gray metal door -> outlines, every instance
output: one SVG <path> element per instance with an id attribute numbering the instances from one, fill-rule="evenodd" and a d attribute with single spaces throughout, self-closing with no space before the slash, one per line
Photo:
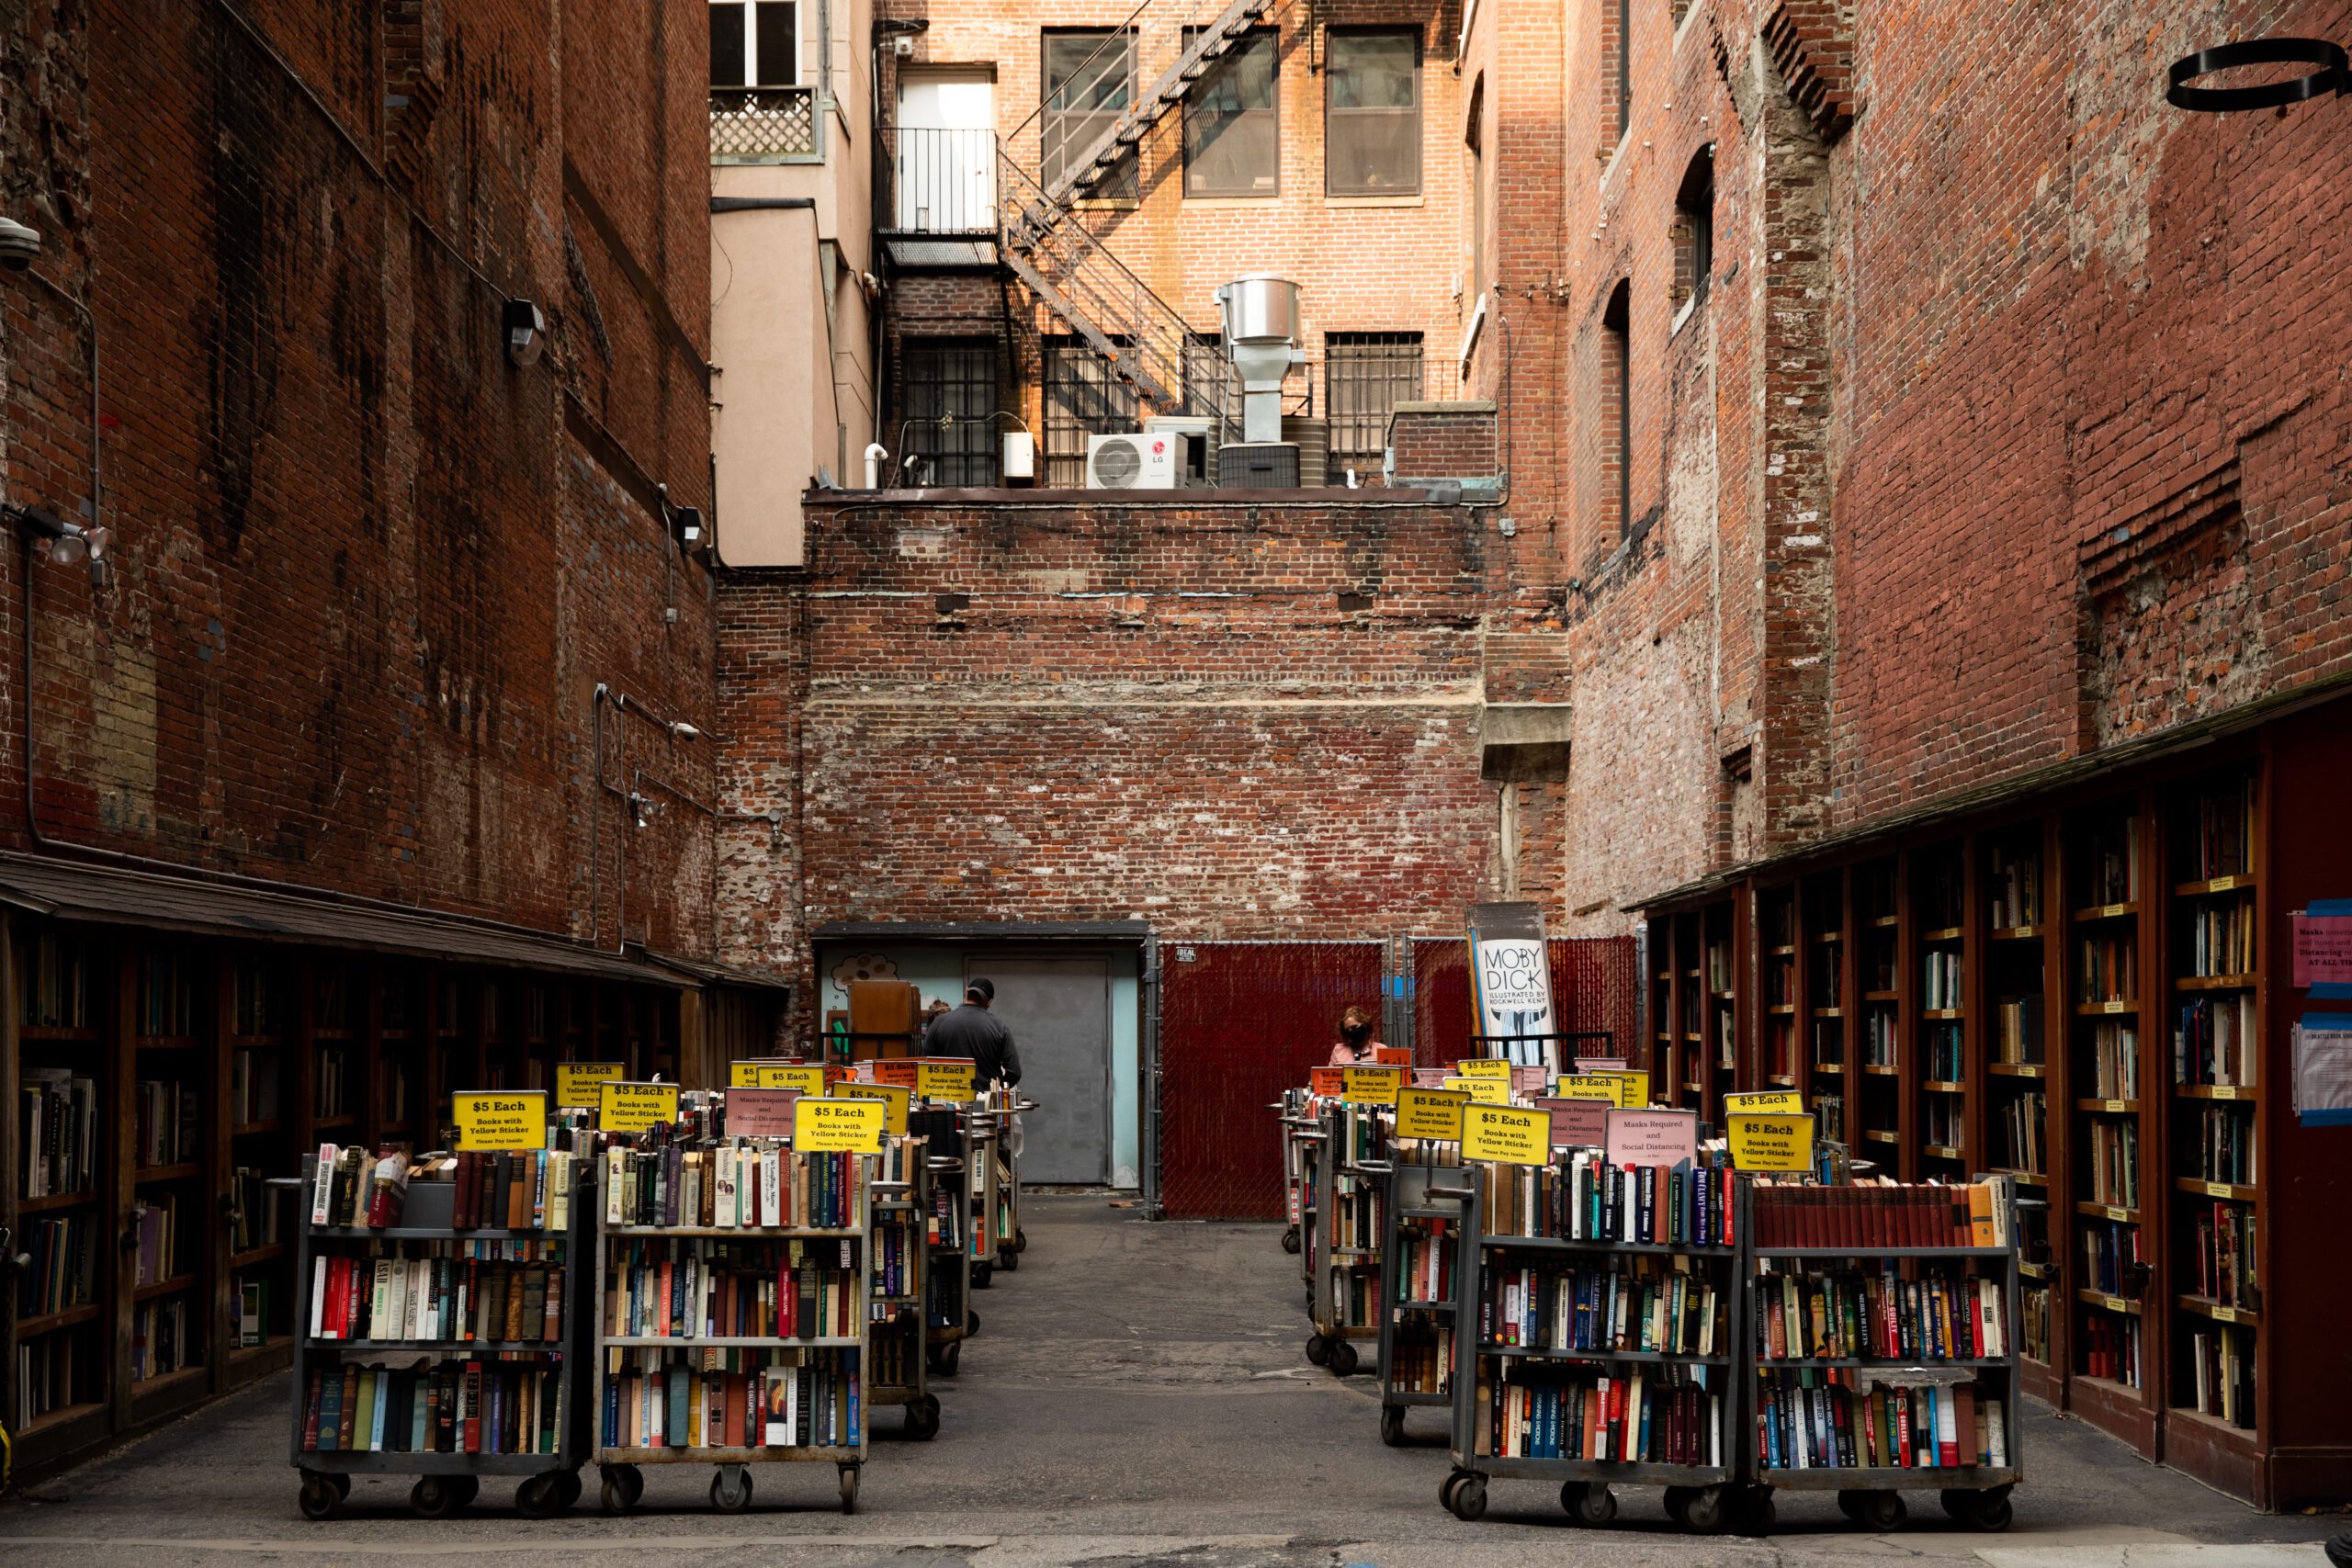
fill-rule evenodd
<path id="1" fill-rule="evenodd" d="M 1101 957 L 991 958 L 971 954 L 966 960 L 966 976 L 986 976 L 997 988 L 992 1010 L 1011 1030 L 1023 1068 L 1021 1089 L 1041 1108 L 1025 1115 L 1022 1174 L 1025 1182 L 1103 1184 L 1110 1174 L 1110 1021 L 1108 959 Z"/>

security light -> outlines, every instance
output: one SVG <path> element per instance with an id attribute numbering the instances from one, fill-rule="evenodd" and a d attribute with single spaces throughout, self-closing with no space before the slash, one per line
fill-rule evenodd
<path id="1" fill-rule="evenodd" d="M 41 252 L 41 238 L 39 231 L 7 218 L 0 217 L 0 265 L 13 271 L 24 271 Z"/>
<path id="2" fill-rule="evenodd" d="M 515 299 L 505 301 L 503 314 L 507 356 L 516 367 L 527 367 L 538 361 L 545 344 L 545 321 L 539 307 L 528 299 Z"/>

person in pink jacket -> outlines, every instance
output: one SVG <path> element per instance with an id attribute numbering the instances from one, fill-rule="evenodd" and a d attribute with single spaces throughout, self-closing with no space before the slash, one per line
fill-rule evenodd
<path id="1" fill-rule="evenodd" d="M 1351 1006 L 1343 1014 L 1340 1028 L 1340 1040 L 1333 1047 L 1328 1063 L 1334 1066 L 1374 1065 L 1382 1043 L 1373 1037 L 1376 1020 L 1374 1012 L 1360 1006 Z"/>

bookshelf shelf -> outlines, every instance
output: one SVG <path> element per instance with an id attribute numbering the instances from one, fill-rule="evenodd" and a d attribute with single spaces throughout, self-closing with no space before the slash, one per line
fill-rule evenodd
<path id="1" fill-rule="evenodd" d="M 2111 1313 L 2142 1315 L 2144 1309 L 2141 1301 L 2086 1289 L 2077 1289 L 2075 1298 L 2082 1304 Z"/>
<path id="2" fill-rule="evenodd" d="M 2142 1102 L 2137 1100 L 2093 1099 L 2078 1099 L 2074 1102 L 2075 1110 L 2095 1114 L 2123 1115 L 2139 1115 Z"/>
<path id="3" fill-rule="evenodd" d="M 1936 1144 L 1922 1145 L 1923 1152 L 1929 1156 L 1949 1160 L 1959 1160 L 1964 1157 L 1962 1150 L 1959 1146 Z"/>
<path id="4" fill-rule="evenodd" d="M 2042 929 L 2037 925 L 2024 925 L 1994 929 L 1988 933 L 1990 940 L 1996 942 L 2024 942 L 2040 940 L 2042 935 Z"/>
<path id="5" fill-rule="evenodd" d="M 2259 976 L 2250 974 L 2191 976 L 2176 978 L 2173 983 L 2174 990 L 2181 992 L 2197 992 L 2239 990 L 2250 990 L 2257 987 Z"/>
<path id="6" fill-rule="evenodd" d="M 88 1043 L 100 1039 L 100 1032 L 94 1028 L 20 1024 L 18 1028 L 19 1039 L 28 1042 L 45 1043 L 49 1042 Z"/>
<path id="7" fill-rule="evenodd" d="M 2177 1098 L 2222 1101 L 2251 1101 L 2258 1098 L 2256 1085 L 2235 1085 L 2175 1084 L 2174 1092 Z"/>
<path id="8" fill-rule="evenodd" d="M 23 1445 L 85 1420 L 100 1420 L 107 1415 L 107 1406 L 101 1402 L 85 1402 L 52 1407 L 22 1426 L 13 1435 L 14 1443 Z"/>
<path id="9" fill-rule="evenodd" d="M 1640 1364 L 1711 1366 L 1729 1366 L 1732 1358 L 1721 1355 L 1687 1355 L 1675 1353 L 1522 1347 L 1504 1344 L 1482 1342 L 1476 1348 L 1481 1356 L 1602 1364 Z"/>
<path id="10" fill-rule="evenodd" d="M 1730 1247 L 1679 1247 L 1600 1240 L 1589 1238 L 1563 1238 L 1481 1233 L 1479 1246 L 1498 1250 L 1531 1250 L 1577 1253 L 1649 1255 L 1730 1256 Z"/>
<path id="11" fill-rule="evenodd" d="M 283 1123 L 276 1119 L 239 1124 L 232 1128 L 232 1137 L 247 1137 L 278 1134 L 283 1130 Z"/>
<path id="12" fill-rule="evenodd" d="M 1901 1069 L 1894 1066 L 1865 1063 L 1860 1069 L 1863 1075 L 1890 1077 L 1899 1077 Z"/>
<path id="13" fill-rule="evenodd" d="M 1922 1008 L 1917 1014 L 1922 1020 L 1935 1021 L 1959 1021 L 1965 1017 L 1965 1010 L 1955 1008 Z"/>
<path id="14" fill-rule="evenodd" d="M 143 1302 L 193 1290 L 199 1281 L 195 1273 L 188 1273 L 145 1285 L 133 1287 L 133 1300 Z"/>
<path id="15" fill-rule="evenodd" d="M 17 1205 L 19 1213 L 37 1213 L 92 1205 L 100 1201 L 99 1195 L 93 1191 L 85 1190 L 72 1192 L 50 1194 L 20 1200 Z"/>
<path id="16" fill-rule="evenodd" d="M 2074 1010 L 2078 1017 L 2113 1017 L 2136 1015 L 2140 1010 L 2136 1001 L 2122 999 L 2109 999 L 2098 1001 L 2075 1003 Z"/>
<path id="17" fill-rule="evenodd" d="M 2140 1212 L 2136 1209 L 2086 1201 L 2079 1201 L 2073 1206 L 2077 1214 L 2132 1224 L 2141 1223 Z"/>
<path id="18" fill-rule="evenodd" d="M 2252 873 L 2243 873 L 2194 881 L 2177 883 L 2173 887 L 2174 896 L 2187 897 L 2203 897 L 2254 890 L 2257 880 Z"/>
<path id="19" fill-rule="evenodd" d="M 1866 1002 L 1885 1003 L 1892 1004 L 1898 1000 L 1899 993 L 1892 989 L 1883 990 L 1866 990 L 1863 994 L 1863 998 Z"/>
<path id="20" fill-rule="evenodd" d="M 2138 911 L 2138 904 L 2129 901 L 2078 908 L 2073 911 L 2071 918 L 2075 924 L 2086 924 L 2122 919 L 2135 916 Z"/>
<path id="21" fill-rule="evenodd" d="M 2176 1297 L 2175 1303 L 2180 1310 L 2218 1322 L 2239 1325 L 2250 1328 L 2259 1326 L 2259 1314 L 2256 1309 L 2221 1304 L 2208 1297 L 2186 1294 Z"/>
<path id="22" fill-rule="evenodd" d="M 1928 943 L 1949 943 L 1962 941 L 1965 933 L 1962 927 L 1956 925 L 1921 931 L 1918 935 L 1918 941 Z"/>
<path id="23" fill-rule="evenodd" d="M 1995 1173 L 2008 1176 L 2021 1186 L 2046 1187 L 2050 1184 L 2047 1173 L 2011 1168 L 1995 1168 Z"/>
<path id="24" fill-rule="evenodd" d="M 2177 1177 L 2174 1184 L 2176 1190 L 2218 1200 L 2249 1202 L 2257 1201 L 2258 1193 L 2256 1185 L 2225 1183 L 2192 1177 Z"/>
<path id="25" fill-rule="evenodd" d="M 1994 1062 L 1986 1064 L 1987 1074 L 1998 1077 L 2012 1077 L 2033 1079 L 2041 1079 L 2047 1076 L 2046 1065 L 2038 1063 Z"/>
<path id="26" fill-rule="evenodd" d="M 1812 1016 L 1817 1019 L 1843 1019 L 1844 1010 L 1840 1007 L 1816 1007 L 1812 1010 Z"/>
<path id="27" fill-rule="evenodd" d="M 1942 1094 L 1963 1094 L 1967 1086 L 1961 1081 L 1934 1079 L 1924 1079 L 1920 1086 L 1925 1092 Z"/>
<path id="28" fill-rule="evenodd" d="M 270 1243 L 231 1255 L 232 1268 L 246 1269 L 284 1257 L 287 1252 L 286 1243 Z"/>
<path id="29" fill-rule="evenodd" d="M 201 1167 L 196 1162 L 182 1162 L 174 1164 L 140 1168 L 135 1174 L 135 1181 L 141 1185 L 153 1185 L 195 1179 L 201 1174 Z"/>
<path id="30" fill-rule="evenodd" d="M 15 1325 L 19 1337 L 28 1337 L 57 1331 L 96 1321 L 104 1309 L 97 1303 L 85 1303 L 53 1313 L 19 1318 Z"/>

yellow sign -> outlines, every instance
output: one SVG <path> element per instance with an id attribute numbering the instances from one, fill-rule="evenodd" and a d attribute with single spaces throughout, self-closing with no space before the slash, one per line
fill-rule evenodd
<path id="1" fill-rule="evenodd" d="M 1402 1068 L 1392 1066 L 1347 1066 L 1342 1069 L 1343 1079 L 1342 1100 L 1348 1103 L 1376 1105 L 1394 1105 L 1404 1077 Z"/>
<path id="2" fill-rule="evenodd" d="M 763 1077 L 769 1065 L 757 1061 L 738 1060 L 729 1063 L 729 1088 L 756 1088 L 772 1087 Z"/>
<path id="3" fill-rule="evenodd" d="M 546 1146 L 547 1098 L 543 1090 L 522 1091 L 463 1092 L 452 1094 L 459 1148 L 469 1151 L 504 1151 L 540 1150 Z"/>
<path id="4" fill-rule="evenodd" d="M 1458 1141 L 1462 1135 L 1464 1109 L 1469 1102 L 1469 1094 L 1456 1089 L 1402 1088 L 1397 1090 L 1396 1134 L 1401 1138 Z"/>
<path id="5" fill-rule="evenodd" d="M 1475 1058 L 1459 1061 L 1455 1066 L 1457 1076 L 1468 1077 L 1491 1077 L 1510 1081 L 1511 1063 L 1505 1058 Z"/>
<path id="6" fill-rule="evenodd" d="M 559 1105 L 582 1107 L 598 1104 L 598 1089 L 602 1082 L 621 1080 L 625 1073 L 625 1065 L 618 1063 L 563 1063 L 557 1065 L 557 1098 Z"/>
<path id="7" fill-rule="evenodd" d="M 790 1089 L 809 1096 L 821 1096 L 825 1091 L 827 1068 L 821 1064 L 785 1064 L 766 1066 L 763 1077 L 759 1087 Z"/>
<path id="8" fill-rule="evenodd" d="M 1444 1089 L 1466 1093 L 1473 1103 L 1504 1105 L 1510 1102 L 1510 1085 L 1507 1079 L 1450 1077 L 1442 1082 Z"/>
<path id="9" fill-rule="evenodd" d="M 794 1148 L 799 1152 L 879 1153 L 885 1130 L 886 1106 L 867 1099 L 827 1099 L 804 1097 L 795 1102 Z"/>
<path id="10" fill-rule="evenodd" d="M 1786 1115 L 1732 1111 L 1726 1117 L 1728 1139 L 1736 1170 L 1749 1171 L 1804 1172 L 1813 1168 L 1815 1118 L 1809 1114 Z"/>
<path id="11" fill-rule="evenodd" d="M 977 1099 L 976 1063 L 969 1059 L 923 1060 L 918 1062 L 917 1090 L 924 1100 L 967 1102 Z"/>
<path id="12" fill-rule="evenodd" d="M 1547 1111 L 1475 1103 L 1464 1109 L 1461 1146 L 1464 1157 L 1531 1165 L 1547 1164 L 1550 1151 L 1550 1116 Z"/>
<path id="13" fill-rule="evenodd" d="M 1637 1071 L 1625 1071 L 1606 1075 L 1616 1079 L 1619 1089 L 1619 1108 L 1623 1109 L 1643 1109 L 1651 1102 L 1649 1075 Z"/>
<path id="14" fill-rule="evenodd" d="M 907 1129 L 907 1117 L 912 1091 L 901 1086 L 844 1082 L 833 1086 L 832 1098 L 882 1102 L 886 1111 L 885 1131 L 892 1135 L 903 1135 Z"/>
<path id="15" fill-rule="evenodd" d="M 1805 1113 L 1802 1098 L 1796 1091 L 1784 1089 L 1770 1091 L 1731 1092 L 1723 1096 L 1726 1117 L 1742 1113 L 1767 1113 L 1778 1115 L 1797 1115 Z"/>
<path id="16" fill-rule="evenodd" d="M 1555 1081 L 1555 1097 L 1568 1100 L 1599 1100 L 1616 1106 L 1623 1103 L 1620 1079 L 1626 1075 L 1611 1072 L 1560 1074 Z"/>
<path id="17" fill-rule="evenodd" d="M 599 1126 L 605 1131 L 615 1133 L 638 1133 L 676 1120 L 678 1089 L 675 1084 L 607 1081 L 600 1086 Z"/>

